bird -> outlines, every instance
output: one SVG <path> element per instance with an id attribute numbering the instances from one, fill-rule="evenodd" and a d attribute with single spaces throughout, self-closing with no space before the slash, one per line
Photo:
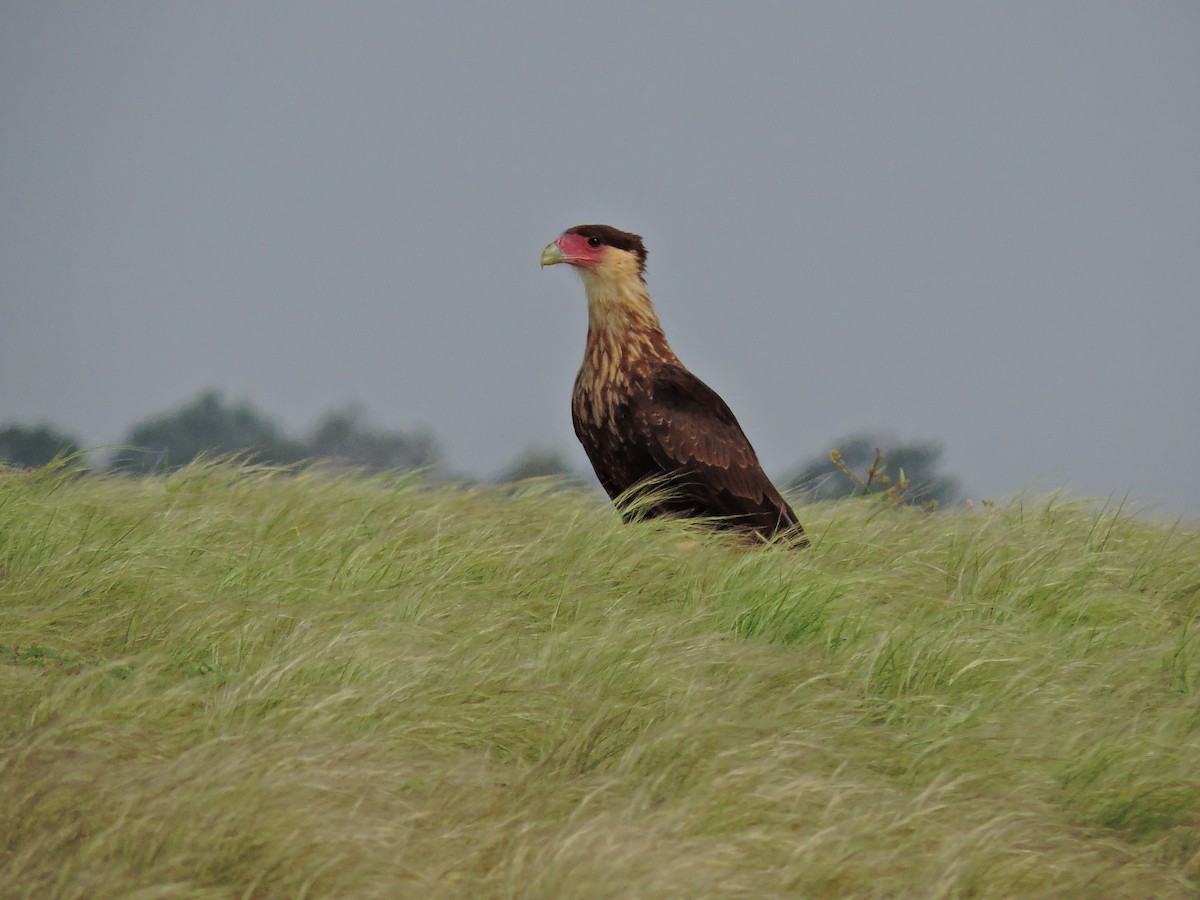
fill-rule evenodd
<path id="1" fill-rule="evenodd" d="M 752 446 L 730 408 L 718 394 L 686 368 L 669 345 L 645 281 L 647 250 L 641 236 L 607 225 L 593 224 L 570 227 L 542 251 L 541 267 L 564 264 L 574 267 L 583 280 L 588 304 L 588 329 L 583 360 L 574 383 L 571 405 L 573 427 L 607 495 L 615 501 L 648 492 L 640 513 L 650 517 L 701 518 L 706 525 L 757 541 L 779 541 L 794 547 L 808 546 L 808 539 L 794 511 L 765 473 Z"/>

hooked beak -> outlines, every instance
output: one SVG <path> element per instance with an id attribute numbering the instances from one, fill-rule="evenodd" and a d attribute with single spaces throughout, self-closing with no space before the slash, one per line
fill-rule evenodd
<path id="1" fill-rule="evenodd" d="M 567 262 L 566 257 L 556 242 L 551 242 L 543 251 L 541 255 L 541 265 L 543 268 L 547 266 Z"/>

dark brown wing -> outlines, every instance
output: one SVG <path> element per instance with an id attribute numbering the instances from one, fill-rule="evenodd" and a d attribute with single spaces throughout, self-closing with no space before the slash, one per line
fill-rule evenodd
<path id="1" fill-rule="evenodd" d="M 787 530 L 800 537 L 803 533 L 794 512 L 765 474 L 752 447 L 729 407 L 716 392 L 682 367 L 663 364 L 637 384 L 630 399 L 631 443 L 646 451 L 669 482 L 672 498 L 667 501 L 671 512 L 721 518 L 729 527 L 770 536 Z"/>

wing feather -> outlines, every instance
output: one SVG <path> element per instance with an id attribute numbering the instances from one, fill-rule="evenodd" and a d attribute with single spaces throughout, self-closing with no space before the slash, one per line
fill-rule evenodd
<path id="1" fill-rule="evenodd" d="M 801 531 L 794 512 L 765 474 L 750 443 L 727 404 L 713 390 L 681 366 L 662 365 L 641 381 L 631 398 L 630 415 L 634 440 L 647 452 L 663 475 L 670 477 L 675 488 L 672 512 L 725 518 L 730 526 L 771 535 L 786 529 Z"/>

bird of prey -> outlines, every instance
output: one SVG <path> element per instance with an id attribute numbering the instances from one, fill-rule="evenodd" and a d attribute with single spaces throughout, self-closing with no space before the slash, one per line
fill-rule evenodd
<path id="1" fill-rule="evenodd" d="M 574 385 L 572 404 L 573 427 L 605 491 L 614 500 L 648 484 L 653 502 L 646 514 L 703 518 L 709 525 L 763 540 L 782 538 L 795 547 L 809 544 L 794 511 L 765 474 L 750 443 L 731 410 L 719 395 L 684 367 L 667 342 L 644 279 L 647 254 L 642 237 L 602 224 L 570 227 L 542 251 L 541 266 L 564 263 L 574 266 L 583 279 L 588 305 L 588 331 L 583 361 Z"/>

